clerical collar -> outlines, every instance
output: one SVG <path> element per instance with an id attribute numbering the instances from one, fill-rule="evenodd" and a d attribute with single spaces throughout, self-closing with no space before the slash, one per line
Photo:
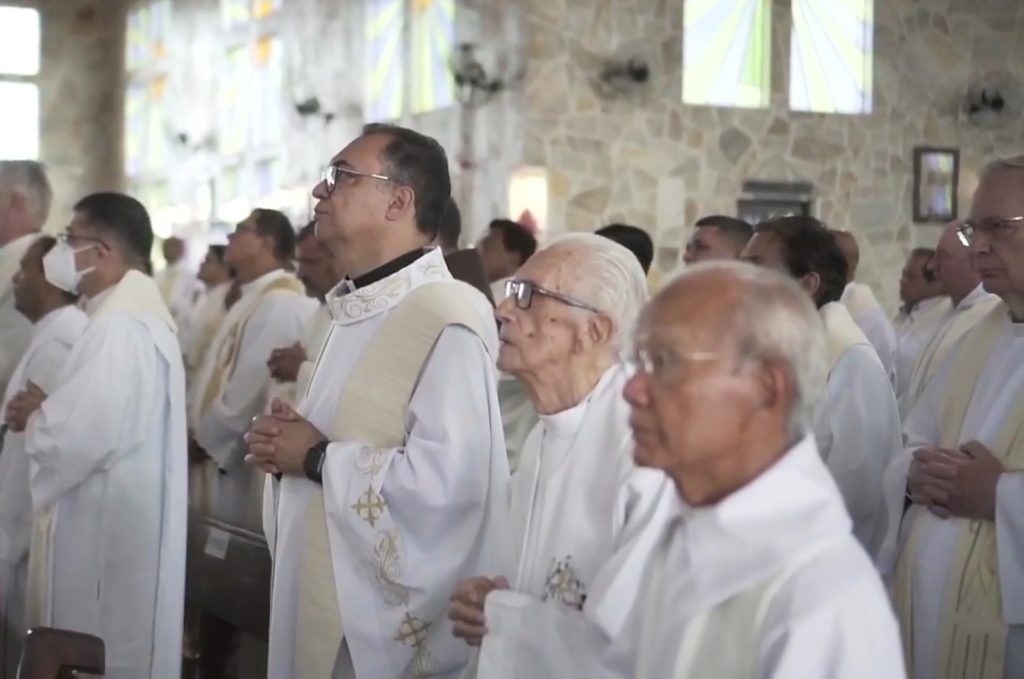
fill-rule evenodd
<path id="1" fill-rule="evenodd" d="M 364 274 L 353 279 L 347 278 L 343 282 L 350 292 L 367 286 L 377 282 L 405 268 L 427 253 L 427 249 L 417 248 L 394 259 Z"/>

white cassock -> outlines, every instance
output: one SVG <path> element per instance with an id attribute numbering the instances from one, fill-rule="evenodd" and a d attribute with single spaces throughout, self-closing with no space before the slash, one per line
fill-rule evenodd
<path id="1" fill-rule="evenodd" d="M 24 610 L 29 546 L 32 529 L 32 502 L 29 487 L 29 460 L 24 451 L 24 434 L 8 431 L 0 441 L 0 554 L 0 630 L 0 677 L 14 678 L 25 630 Z M 8 383 L 2 404 L 5 410 L 9 401 L 31 381 L 46 393 L 53 393 L 59 385 L 58 379 L 72 346 L 81 335 L 88 321 L 86 315 L 72 304 L 51 311 L 34 325 L 29 345 Z"/>
<path id="2" fill-rule="evenodd" d="M 301 284 L 288 272 L 277 269 L 241 286 L 241 296 L 227 313 L 209 349 L 197 380 L 192 402 L 192 418 L 196 440 L 216 464 L 216 473 L 212 473 L 210 460 L 205 463 L 212 491 L 209 510 L 215 518 L 253 530 L 259 530 L 261 495 L 259 480 L 262 475 L 244 463 L 246 449 L 243 436 L 250 429 L 253 418 L 264 411 L 272 381 L 267 363 L 273 349 L 292 345 L 302 339 L 305 327 L 318 302 L 301 293 Z M 289 290 L 282 285 L 285 280 L 293 284 Z"/>
<path id="3" fill-rule="evenodd" d="M 0 391 L 4 390 L 6 385 L 28 344 L 32 333 L 31 323 L 16 309 L 13 291 L 13 278 L 20 268 L 21 259 L 38 237 L 38 234 L 28 234 L 12 241 L 0 248 Z"/>
<path id="4" fill-rule="evenodd" d="M 895 384 L 896 374 L 897 337 L 885 311 L 881 306 L 870 287 L 861 283 L 851 282 L 846 287 L 840 300 L 849 310 L 852 317 L 874 348 L 891 382 Z"/>
<path id="5" fill-rule="evenodd" d="M 959 302 L 923 348 L 912 370 L 910 379 L 899 400 L 901 417 L 905 420 L 929 383 L 939 371 L 948 353 L 962 338 L 971 329 L 1001 301 L 998 296 L 988 293 L 980 284 Z"/>
<path id="6" fill-rule="evenodd" d="M 195 274 L 190 268 L 188 262 L 183 259 L 174 264 L 166 266 L 155 274 L 153 278 L 173 318 L 178 326 L 180 336 L 186 337 L 189 331 L 188 325 L 195 302 L 202 289 L 202 285 L 197 279 Z"/>
<path id="7" fill-rule="evenodd" d="M 625 616 L 641 585 L 642 566 L 656 544 L 669 511 L 675 506 L 675 487 L 661 471 L 636 467 L 632 457 L 634 445 L 628 424 L 629 408 L 621 394 L 628 376 L 617 365 L 605 373 L 589 396 L 571 409 L 543 416 L 528 438 L 518 471 L 512 478 L 507 550 L 496 573 L 508 577 L 512 590 L 490 593 L 486 605 L 490 631 L 484 638 L 478 668 L 479 678 L 533 677 L 532 661 L 521 667 L 535 645 L 543 643 L 551 628 L 547 625 L 533 626 L 539 620 L 564 615 L 589 617 L 609 639 L 618 635 Z M 520 641 L 520 635 L 536 628 L 542 637 Z M 491 613 L 501 625 L 490 626 Z"/>
<path id="8" fill-rule="evenodd" d="M 173 679 L 180 677 L 185 564 L 187 456 L 183 365 L 172 319 L 151 279 L 132 269 L 115 286 L 88 301 L 89 324 L 72 349 L 56 389 L 29 420 L 24 445 L 30 460 L 31 493 L 35 514 L 30 552 L 28 609 L 30 622 L 97 635 L 105 641 L 106 677 Z"/>
<path id="9" fill-rule="evenodd" d="M 897 400 L 901 405 L 910 387 L 914 367 L 926 347 L 953 312 L 951 300 L 946 296 L 937 296 L 923 300 L 910 309 L 901 309 L 892 323 L 897 338 L 896 371 Z"/>
<path id="10" fill-rule="evenodd" d="M 872 563 L 850 533 L 850 521 L 837 490 L 810 437 L 805 438 L 756 479 L 715 505 L 693 509 L 672 496 L 652 553 L 632 566 L 642 572 L 640 591 L 630 598 L 614 601 L 624 619 L 620 633 L 611 639 L 586 616 L 555 615 L 552 605 L 530 619 L 506 615 L 505 606 L 491 606 L 499 591 L 488 596 L 486 609 L 488 633 L 518 644 L 517 675 L 539 679 L 583 678 L 592 679 L 670 679 L 750 677 L 863 679 L 867 677 L 893 679 L 904 677 L 898 629 L 886 595 Z"/>
<path id="11" fill-rule="evenodd" d="M 892 387 L 875 351 L 855 325 L 843 304 L 829 303 L 819 310 L 825 326 L 830 365 L 824 396 L 816 407 L 813 430 L 819 450 L 841 493 L 853 522 L 853 533 L 872 557 L 876 556 L 886 532 L 886 517 L 882 484 L 887 467 L 902 447 L 900 418 Z"/>
<path id="12" fill-rule="evenodd" d="M 487 338 L 458 325 L 444 328 L 426 361 L 405 413 L 406 445 L 397 449 L 373 451 L 358 441 L 332 441 L 325 457 L 322 488 L 333 573 L 344 630 L 344 643 L 333 676 L 384 679 L 412 676 L 423 652 L 432 657 L 433 676 L 457 676 L 470 658 L 467 644 L 453 637 L 446 613 L 449 597 L 461 578 L 491 572 L 500 532 L 496 527 L 508 498 L 508 470 L 497 397 L 494 361 L 498 339 L 490 303 L 479 293 L 478 309 Z M 385 277 L 348 293 L 344 283 L 327 297 L 334 322 L 299 412 L 322 432 L 332 431 L 339 393 L 401 300 L 425 284 L 452 280 L 438 248 Z M 266 485 L 264 515 L 267 535 L 275 535 L 268 677 L 295 677 L 299 615 L 300 579 L 308 511 L 319 487 L 303 477 L 289 475 Z M 383 479 L 380 492 L 401 542 L 400 550 L 367 554 L 374 547 L 361 542 L 366 518 L 360 512 L 362 493 L 368 492 L 358 468 L 367 453 L 374 453 L 372 466 Z M 408 621 L 427 621 L 424 639 L 414 645 L 402 633 L 402 610 Z M 386 586 L 401 590 L 405 603 L 398 608 L 380 605 L 381 591 Z"/>
<path id="13" fill-rule="evenodd" d="M 504 435 L 510 470 L 515 473 L 518 468 L 528 436 L 538 423 L 538 415 L 524 386 L 511 375 L 502 374 L 499 378 L 498 387 L 498 395 L 502 419 Z"/>
<path id="14" fill-rule="evenodd" d="M 946 675 L 941 664 L 942 649 L 950 645 L 944 626 L 948 624 L 947 607 L 950 600 L 961 596 L 952 580 L 954 556 L 964 534 L 980 535 L 973 522 L 960 518 L 941 519 L 916 504 L 907 510 L 899 530 L 899 543 L 888 542 L 883 557 L 890 565 L 896 555 L 889 549 L 899 549 L 901 565 L 908 557 L 911 581 L 912 639 L 907 639 L 915 679 L 929 679 Z M 1024 467 L 1022 450 L 1016 450 L 997 486 L 995 516 L 995 549 L 998 566 L 986 588 L 1001 594 L 1002 620 L 1008 630 L 1002 676 L 1008 679 L 1024 678 Z M 976 439 L 998 456 L 1007 453 L 997 443 L 1007 426 L 1017 426 L 1024 421 L 1024 323 L 1011 323 L 1008 316 L 975 384 L 957 439 L 962 444 Z M 906 476 L 914 449 L 939 445 L 948 413 L 944 408 L 953 391 L 965 392 L 972 387 L 952 378 L 959 354 L 980 351 L 969 334 L 954 348 L 905 421 L 906 447 L 887 477 L 887 497 L 891 513 L 898 517 L 903 511 Z M 956 676 L 983 677 L 976 656 L 970 658 L 969 671 L 960 675 L 960 662 L 956 662 Z M 908 534 L 915 532 L 916 551 L 906 556 Z"/>
<path id="15" fill-rule="evenodd" d="M 230 282 L 217 285 L 200 296 L 192 310 L 187 325 L 188 331 L 183 334 L 181 343 L 190 385 L 195 377 L 227 311 L 226 298 L 231 286 Z"/>
<path id="16" fill-rule="evenodd" d="M 303 334 L 301 345 L 306 355 L 306 359 L 299 367 L 296 380 L 292 382 L 273 382 L 269 390 L 268 409 L 272 398 L 278 398 L 293 406 L 297 404 L 306 393 L 317 359 L 332 325 L 332 318 L 330 312 L 324 303 L 320 303 L 310 316 Z"/>

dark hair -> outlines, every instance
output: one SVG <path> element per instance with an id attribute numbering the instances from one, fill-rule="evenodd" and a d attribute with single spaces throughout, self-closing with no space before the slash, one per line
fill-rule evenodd
<path id="1" fill-rule="evenodd" d="M 273 251 L 275 258 L 282 262 L 292 259 L 294 255 L 296 240 L 295 232 L 288 218 L 281 212 L 273 209 L 257 208 L 252 211 L 257 233 L 271 238 L 274 243 Z"/>
<path id="2" fill-rule="evenodd" d="M 594 232 L 598 235 L 608 238 L 630 250 L 637 258 L 645 274 L 648 273 L 653 260 L 654 250 L 652 240 L 645 230 L 631 225 L 615 223 L 603 227 Z"/>
<path id="3" fill-rule="evenodd" d="M 225 262 L 226 249 L 226 245 L 218 244 L 208 246 L 208 252 L 212 253 L 219 263 L 224 264 Z"/>
<path id="4" fill-rule="evenodd" d="M 790 216 L 772 219 L 758 224 L 754 232 L 773 234 L 779 239 L 785 264 L 791 275 L 797 279 L 809 273 L 818 274 L 820 281 L 814 302 L 819 308 L 828 303 L 838 301 L 845 289 L 848 269 L 847 261 L 834 236 L 818 219 L 806 216 Z"/>
<path id="5" fill-rule="evenodd" d="M 84 214 L 91 227 L 107 237 L 107 246 L 118 246 L 127 263 L 138 267 L 145 271 L 151 270 L 150 257 L 154 241 L 154 236 L 150 219 L 145 207 L 136 199 L 124 194 L 111 192 L 89 194 L 77 202 L 72 209 Z"/>
<path id="6" fill-rule="evenodd" d="M 57 242 L 55 237 L 47 235 L 43 235 L 36 239 L 34 246 L 39 246 L 39 256 L 40 260 L 39 264 L 42 269 L 42 258 L 56 246 Z M 78 295 L 64 290 L 60 289 L 63 297 L 70 305 L 78 301 Z"/>
<path id="7" fill-rule="evenodd" d="M 382 153 L 381 162 L 383 172 L 397 183 L 411 188 L 415 196 L 415 212 L 417 229 L 433 239 L 436 235 L 451 194 L 451 182 L 446 154 L 442 146 L 434 139 L 413 130 L 392 124 L 372 123 L 363 127 L 363 136 L 381 134 L 390 138 Z"/>
<path id="8" fill-rule="evenodd" d="M 446 207 L 439 224 L 438 237 L 442 245 L 452 248 L 457 248 L 462 229 L 461 213 L 453 197 L 449 197 Z"/>
<path id="9" fill-rule="evenodd" d="M 526 262 L 537 250 L 537 240 L 531 231 L 523 225 L 510 219 L 500 218 L 491 221 L 488 228 L 492 232 L 497 232 L 500 236 L 504 247 L 507 251 L 517 254 L 520 260 L 520 265 Z"/>
<path id="10" fill-rule="evenodd" d="M 710 215 L 700 219 L 695 223 L 695 227 L 699 227 L 712 226 L 736 245 L 737 249 L 741 249 L 750 239 L 754 232 L 754 228 L 749 223 L 742 219 L 723 215 Z"/>
<path id="11" fill-rule="evenodd" d="M 300 229 L 297 234 L 295 241 L 296 244 L 300 243 L 311 237 L 316 237 L 316 229 L 315 231 L 316 223 L 314 219 Z"/>

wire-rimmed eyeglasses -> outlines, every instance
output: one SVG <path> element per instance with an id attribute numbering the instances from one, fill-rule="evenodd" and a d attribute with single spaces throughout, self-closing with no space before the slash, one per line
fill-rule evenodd
<path id="1" fill-rule="evenodd" d="M 1013 235 L 1024 221 L 1024 216 L 1017 216 L 1008 218 L 988 218 L 977 220 L 965 220 L 957 228 L 957 234 L 960 241 L 965 247 L 969 247 L 979 233 L 996 242 L 1008 239 Z"/>
<path id="2" fill-rule="evenodd" d="M 343 165 L 333 164 L 326 166 L 323 170 L 321 176 L 321 181 L 326 186 L 328 193 L 332 193 L 340 177 L 346 177 L 353 180 L 362 177 L 376 179 L 382 181 L 393 181 L 393 179 L 385 175 L 362 172 Z"/>

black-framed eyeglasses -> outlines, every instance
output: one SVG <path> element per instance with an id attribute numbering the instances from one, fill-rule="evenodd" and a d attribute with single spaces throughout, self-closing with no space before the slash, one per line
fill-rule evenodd
<path id="1" fill-rule="evenodd" d="M 76 234 L 64 231 L 56 236 L 56 240 L 61 243 L 70 246 L 73 241 L 84 241 L 96 243 L 109 250 L 109 247 L 104 240 L 98 237 Z"/>
<path id="2" fill-rule="evenodd" d="M 328 193 L 331 193 L 341 178 L 347 178 L 351 181 L 361 177 L 376 179 L 382 181 L 394 181 L 389 177 L 384 175 L 371 173 L 362 172 L 349 167 L 336 164 L 332 164 L 325 167 L 322 172 L 321 181 L 326 186 Z"/>
<path id="3" fill-rule="evenodd" d="M 957 229 L 957 234 L 960 241 L 965 247 L 969 247 L 979 233 L 984 235 L 991 240 L 995 242 L 1003 241 L 1011 237 L 1020 227 L 1024 220 L 1024 215 L 1007 218 L 988 218 L 977 220 L 964 220 Z"/>
<path id="4" fill-rule="evenodd" d="M 528 281 L 520 280 L 510 280 L 505 283 L 505 292 L 507 297 L 513 298 L 518 308 L 525 310 L 530 308 L 534 295 L 539 295 L 551 298 L 567 305 L 596 313 L 601 313 L 598 309 L 575 298 L 542 288 Z"/>

